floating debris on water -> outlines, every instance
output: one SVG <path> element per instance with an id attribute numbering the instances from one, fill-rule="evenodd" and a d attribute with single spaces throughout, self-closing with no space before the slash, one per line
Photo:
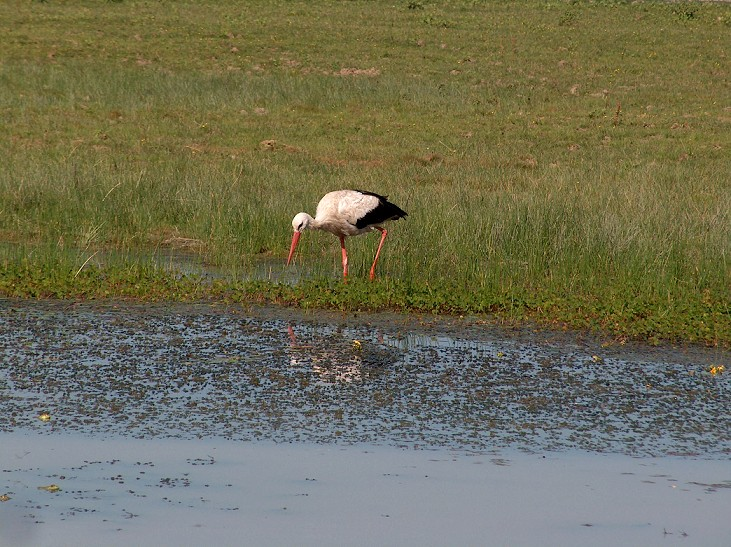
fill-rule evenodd
<path id="1" fill-rule="evenodd" d="M 229 439 L 352 443 L 365 442 L 405 446 L 487 449 L 513 447 L 532 451 L 573 449 L 634 454 L 731 454 L 731 420 L 726 409 L 731 396 L 731 375 L 722 374 L 729 355 L 721 350 L 606 347 L 581 335 L 494 329 L 461 319 L 422 321 L 403 316 L 331 315 L 318 322 L 304 312 L 283 309 L 115 303 L 111 305 L 0 300 L 0 346 L 5 364 L 0 370 L 0 431 L 34 430 L 51 419 L 51 412 L 36 410 L 52 404 L 54 431 L 153 438 L 225 437 Z"/>

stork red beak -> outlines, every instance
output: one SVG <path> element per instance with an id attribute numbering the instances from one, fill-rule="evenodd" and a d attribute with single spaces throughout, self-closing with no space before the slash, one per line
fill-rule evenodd
<path id="1" fill-rule="evenodd" d="M 301 235 L 301 232 L 297 231 L 296 230 L 293 234 L 290 251 L 289 254 L 287 261 L 287 266 L 289 265 L 295 252 L 299 239 Z"/>

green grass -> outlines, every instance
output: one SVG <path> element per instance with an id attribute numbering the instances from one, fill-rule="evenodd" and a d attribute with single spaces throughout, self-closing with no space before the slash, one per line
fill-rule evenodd
<path id="1" fill-rule="evenodd" d="M 606 331 L 621 336 L 731 344 L 731 101 L 727 42 L 731 32 L 731 5 L 718 3 L 491 1 L 433 2 L 114 2 L 8 1 L 0 4 L 0 238 L 0 293 L 16 295 L 261 298 L 299 304 L 374 309 L 382 307 L 456 313 L 485 312 Z M 379 266 L 380 283 L 363 284 L 378 239 L 372 235 L 350 240 L 352 283 L 340 284 L 337 239 L 317 232 L 303 235 L 296 266 L 309 280 L 294 288 L 248 280 L 262 263 L 284 263 L 295 212 L 312 212 L 324 192 L 349 186 L 386 193 L 410 215 L 393 226 Z M 178 246 L 229 275 L 213 287 L 158 271 L 140 255 Z M 98 258 L 111 249 L 119 258 L 111 263 Z"/>

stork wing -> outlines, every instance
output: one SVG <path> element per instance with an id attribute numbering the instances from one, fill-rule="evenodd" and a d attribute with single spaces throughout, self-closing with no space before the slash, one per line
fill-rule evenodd
<path id="1" fill-rule="evenodd" d="M 354 191 L 350 191 L 341 197 L 338 206 L 338 215 L 350 224 L 354 226 L 359 225 L 358 221 L 365 217 L 379 206 L 379 197 Z"/>

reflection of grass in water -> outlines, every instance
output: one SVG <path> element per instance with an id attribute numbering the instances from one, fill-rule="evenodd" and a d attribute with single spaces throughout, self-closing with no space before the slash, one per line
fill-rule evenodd
<path id="1" fill-rule="evenodd" d="M 300 11 L 287 2 L 249 5 L 256 15 L 216 3 L 176 3 L 176 10 L 127 2 L 90 7 L 32 3 L 0 5 L 0 31 L 4 37 L 0 95 L 6 119 L 0 126 L 0 238 L 37 245 L 33 260 L 45 266 L 62 296 L 66 266 L 75 272 L 99 249 L 115 249 L 135 263 L 137 254 L 184 243 L 204 261 L 238 278 L 286 252 L 292 215 L 302 209 L 312 212 L 321 194 L 338 187 L 363 187 L 388 194 L 411 215 L 393 227 L 378 271 L 397 287 L 361 289 L 362 304 L 462 311 L 526 308 L 553 320 L 597 324 L 630 334 L 672 336 L 713 342 L 727 340 L 731 199 L 726 188 L 730 141 L 723 101 L 728 70 L 722 63 L 730 9 L 727 5 L 699 4 L 689 19 L 663 4 L 569 6 L 522 3 L 517 17 L 513 5 L 427 5 L 424 10 L 369 4 L 310 5 Z M 326 234 L 308 233 L 303 239 L 296 267 L 310 278 L 338 277 L 338 241 Z M 366 272 L 377 244 L 373 235 L 349 240 L 353 278 Z M 335 299 L 357 306 L 353 291 L 334 288 Z M 59 260 L 53 247 L 85 250 Z M 322 21 L 339 21 L 324 33 Z M 319 285 L 310 302 L 323 300 Z"/>

